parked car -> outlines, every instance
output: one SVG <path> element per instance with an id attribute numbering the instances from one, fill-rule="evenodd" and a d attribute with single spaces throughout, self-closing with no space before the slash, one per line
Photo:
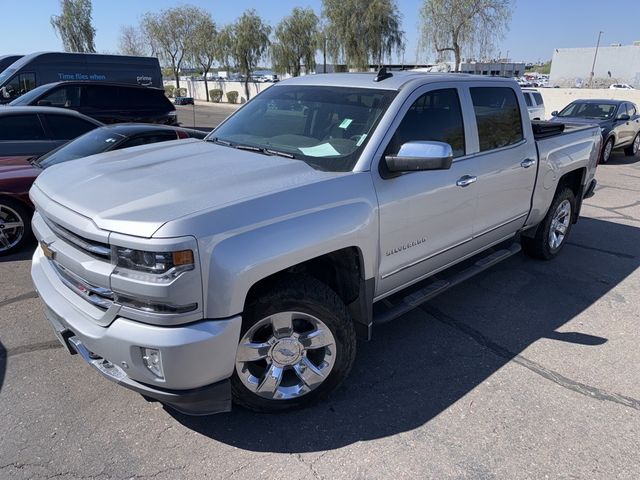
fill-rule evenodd
<path id="1" fill-rule="evenodd" d="M 546 115 L 543 97 L 536 89 L 523 88 L 522 90 L 524 98 L 526 103 L 529 116 L 530 120 L 544 120 Z"/>
<path id="2" fill-rule="evenodd" d="M 25 160 L 35 156 L 40 156 L 77 137 L 104 124 L 100 122 L 73 111 L 47 107 L 0 107 L 0 163 L 11 163 L 15 160 Z"/>
<path id="3" fill-rule="evenodd" d="M 576 100 L 559 112 L 552 112 L 553 121 L 564 123 L 591 124 L 599 124 L 604 140 L 601 156 L 601 163 L 607 163 L 614 149 L 623 149 L 626 156 L 636 156 L 640 150 L 640 115 L 636 105 L 630 102 L 621 100 Z"/>
<path id="4" fill-rule="evenodd" d="M 175 127 L 143 124 L 119 124 L 95 129 L 41 156 L 6 158 L 0 158 L 0 255 L 5 255 L 17 250 L 30 238 L 30 220 L 34 209 L 28 197 L 28 192 L 36 178 L 44 169 L 57 164 L 100 153 L 148 144 L 188 138 L 203 139 L 207 134 L 200 131 Z M 73 112 L 62 111 L 60 118 L 55 117 L 58 122 L 64 122 L 64 116 L 82 116 Z M 0 116 L 0 137 L 3 133 L 2 120 L 5 116 Z M 32 107 L 41 110 L 53 110 L 49 108 Z"/>
<path id="5" fill-rule="evenodd" d="M 192 97 L 176 97 L 174 101 L 175 106 L 176 105 L 194 105 L 194 98 Z"/>
<path id="6" fill-rule="evenodd" d="M 253 410 L 274 412 L 310 404 L 333 390 L 347 377 L 356 356 L 356 337 L 370 338 L 374 323 L 392 321 L 428 299 L 521 250 L 542 260 L 558 256 L 578 218 L 583 199 L 594 194 L 594 176 L 602 140 L 598 126 L 530 123 L 521 89 L 513 80 L 469 75 L 382 71 L 377 74 L 314 74 L 278 83 L 256 96 L 214 130 L 204 142 L 189 141 L 95 156 L 50 169 L 38 178 L 30 191 L 37 208 L 32 225 L 41 244 L 33 257 L 32 277 L 55 333 L 68 350 L 76 353 L 108 379 L 188 414 L 207 414 L 230 410 L 232 400 Z"/>
<path id="7" fill-rule="evenodd" d="M 125 84 L 81 81 L 79 82 L 59 82 L 40 86 L 19 97 L 8 105 L 13 106 L 49 106 L 65 108 L 77 111 L 107 124 L 131 122 L 173 125 L 178 125 L 175 107 L 167 97 L 163 89 Z"/>
<path id="8" fill-rule="evenodd" d="M 621 83 L 616 83 L 618 84 L 613 84 L 609 87 L 610 89 L 623 90 L 634 90 L 634 87 L 631 86 L 627 84 Z"/>

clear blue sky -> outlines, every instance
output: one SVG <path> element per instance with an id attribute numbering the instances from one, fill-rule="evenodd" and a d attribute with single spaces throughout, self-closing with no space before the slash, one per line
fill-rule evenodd
<path id="1" fill-rule="evenodd" d="M 595 45 L 598 31 L 604 31 L 602 42 L 605 46 L 614 43 L 628 44 L 640 39 L 640 0 L 616 0 L 610 3 L 615 6 L 615 15 L 606 2 L 591 0 L 514 0 L 515 6 L 510 31 L 498 48 L 504 58 L 508 54 L 515 61 L 534 61 L 550 59 L 554 48 L 561 47 L 583 47 Z M 244 9 L 253 8 L 273 26 L 295 6 L 312 7 L 319 13 L 322 0 L 194 0 L 183 2 L 172 0 L 93 0 L 94 24 L 97 30 L 96 39 L 97 50 L 101 52 L 116 52 L 120 25 L 135 24 L 143 13 L 187 3 L 197 5 L 211 12 L 218 25 L 234 21 Z M 59 10 L 59 0 L 22 0 L 18 2 L 0 0 L 0 4 L 11 3 L 11 7 L 0 9 L 0 31 L 2 35 L 0 54 L 17 53 L 27 53 L 44 50 L 62 50 L 61 40 L 55 36 L 49 21 L 52 14 L 57 14 Z M 397 0 L 403 17 L 403 27 L 407 35 L 407 46 L 405 58 L 406 63 L 415 61 L 418 35 L 418 11 L 422 0 Z"/>

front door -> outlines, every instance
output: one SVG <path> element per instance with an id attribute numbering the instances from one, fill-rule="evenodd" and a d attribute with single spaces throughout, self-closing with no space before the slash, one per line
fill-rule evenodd
<path id="1" fill-rule="evenodd" d="M 454 153 L 454 161 L 450 170 L 440 170 L 413 172 L 395 176 L 386 175 L 384 169 L 384 155 L 379 160 L 380 164 L 374 163 L 372 172 L 379 201 L 380 231 L 380 263 L 376 294 L 377 298 L 390 293 L 441 267 L 461 255 L 460 249 L 464 249 L 473 235 L 473 222 L 476 205 L 475 185 L 459 186 L 460 179 L 473 173 L 468 169 L 473 165 L 465 160 L 468 149 L 465 132 L 465 127 L 458 88 L 439 89 L 432 86 L 419 89 L 411 95 L 391 129 L 392 135 L 384 154 L 389 155 L 396 154 L 404 143 L 412 141 L 440 141 L 450 144 Z"/>

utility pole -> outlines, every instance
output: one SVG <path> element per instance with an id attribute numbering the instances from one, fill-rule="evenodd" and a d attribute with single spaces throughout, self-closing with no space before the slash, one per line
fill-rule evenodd
<path id="1" fill-rule="evenodd" d="M 601 30 L 598 35 L 598 38 L 594 56 L 592 68 L 590 73 L 589 88 L 592 88 L 593 79 L 595 74 L 594 72 L 595 70 L 595 66 L 597 58 L 598 51 L 602 33 L 605 33 Z"/>

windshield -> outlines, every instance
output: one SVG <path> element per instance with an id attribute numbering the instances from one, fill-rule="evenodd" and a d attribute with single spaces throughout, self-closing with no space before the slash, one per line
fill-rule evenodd
<path id="1" fill-rule="evenodd" d="M 87 133 L 38 158 L 34 163 L 37 166 L 44 169 L 53 165 L 107 151 L 113 148 L 121 142 L 126 137 L 120 134 L 112 132 L 107 128 L 98 128 Z"/>
<path id="2" fill-rule="evenodd" d="M 348 171 L 352 169 L 375 127 L 396 93 L 388 90 L 309 86 L 292 86 L 284 85 L 268 88 L 209 135 L 206 139 L 238 148 L 248 148 L 268 154 L 279 154 L 304 161 L 316 168 L 331 171 Z"/>
<path id="3" fill-rule="evenodd" d="M 16 72 L 16 68 L 8 68 L 1 72 L 0 73 L 0 85 L 3 83 L 11 76 Z"/>
<path id="4" fill-rule="evenodd" d="M 569 105 L 558 114 L 558 117 L 569 117 L 580 118 L 599 119 L 604 120 L 612 118 L 614 116 L 617 106 L 616 104 L 611 104 L 605 103 L 601 104 L 595 103 L 588 103 L 574 102 Z"/>

